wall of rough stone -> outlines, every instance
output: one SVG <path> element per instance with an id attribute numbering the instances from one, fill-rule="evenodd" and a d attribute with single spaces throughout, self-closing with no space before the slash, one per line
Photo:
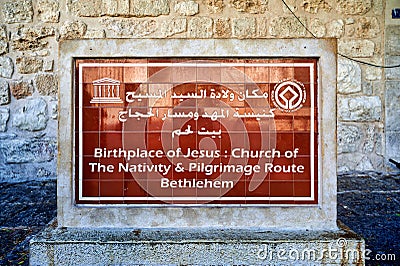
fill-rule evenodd
<path id="1" fill-rule="evenodd" d="M 280 0 L 66 0 L 0 0 L 0 180 L 20 180 L 38 178 L 55 178 L 57 151 L 57 137 L 58 43 L 61 39 L 91 38 L 190 38 L 194 39 L 213 38 L 286 38 L 311 37 L 310 33 L 301 25 Z M 339 56 L 338 63 L 338 155 L 339 171 L 364 170 L 389 170 L 386 160 L 391 156 L 400 156 L 400 144 L 391 140 L 399 137 L 400 123 L 394 118 L 399 115 L 399 98 L 397 82 L 399 78 L 399 68 L 384 73 L 383 69 L 360 64 Z M 394 41 L 396 46 L 385 46 L 385 31 L 391 31 L 394 39 L 399 36 L 399 27 L 385 28 L 385 0 L 285 0 L 301 21 L 319 38 L 332 37 L 338 38 L 338 51 L 346 56 L 383 65 L 386 53 L 392 55 L 394 61 L 399 61 L 399 42 Z M 388 104 L 397 106 L 397 112 L 384 107 Z"/>

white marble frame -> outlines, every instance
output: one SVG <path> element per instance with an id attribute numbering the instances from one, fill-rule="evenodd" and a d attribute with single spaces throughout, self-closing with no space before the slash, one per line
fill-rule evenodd
<path id="1" fill-rule="evenodd" d="M 265 39 L 237 40 L 227 39 L 221 40 L 137 39 L 104 39 L 102 40 L 70 40 L 62 41 L 59 48 L 60 64 L 59 68 L 60 82 L 59 103 L 58 180 L 58 226 L 63 227 L 115 227 L 119 228 L 178 227 L 205 227 L 238 228 L 243 227 L 291 229 L 336 230 L 336 201 L 337 187 L 336 162 L 336 39 Z M 197 57 L 209 57 L 318 57 L 318 61 L 319 159 L 318 175 L 319 183 L 319 204 L 298 206 L 226 206 L 172 207 L 163 205 L 155 207 L 140 207 L 128 205 L 108 205 L 100 207 L 74 204 L 74 125 L 74 68 L 74 58 L 85 57 Z"/>

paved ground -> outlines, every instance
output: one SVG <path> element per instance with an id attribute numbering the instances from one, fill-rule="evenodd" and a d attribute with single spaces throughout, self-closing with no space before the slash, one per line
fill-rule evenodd
<path id="1" fill-rule="evenodd" d="M 400 265 L 400 174 L 385 175 L 377 173 L 357 173 L 338 176 L 338 207 L 339 219 L 356 232 L 362 235 L 366 239 L 367 247 L 371 251 L 367 256 L 371 259 L 366 261 L 366 265 Z M 0 265 L 28 265 L 28 246 L 30 238 L 55 217 L 56 213 L 56 181 L 35 181 L 15 184 L 5 183 L 0 184 Z M 393 255 L 398 260 L 393 260 Z"/>

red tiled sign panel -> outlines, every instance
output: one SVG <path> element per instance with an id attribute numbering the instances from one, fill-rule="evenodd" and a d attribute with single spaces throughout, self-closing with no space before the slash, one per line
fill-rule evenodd
<path id="1" fill-rule="evenodd" d="M 178 59 L 77 59 L 75 81 L 75 127 L 76 203 L 103 204 L 311 204 L 318 204 L 318 150 L 317 59 Z"/>

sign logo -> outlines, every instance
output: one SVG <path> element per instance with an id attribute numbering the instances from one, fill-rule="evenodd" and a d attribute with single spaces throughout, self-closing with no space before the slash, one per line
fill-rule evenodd
<path id="1" fill-rule="evenodd" d="M 275 86 L 272 92 L 272 100 L 275 106 L 279 109 L 284 112 L 294 112 L 300 109 L 303 105 L 306 100 L 306 91 L 303 84 L 297 81 L 282 81 Z"/>
<path id="2" fill-rule="evenodd" d="M 120 97 L 120 81 L 109 78 L 103 78 L 101 79 L 95 80 L 92 82 L 93 86 L 93 95 L 94 95 L 90 102 L 91 103 L 123 103 L 122 99 Z"/>

